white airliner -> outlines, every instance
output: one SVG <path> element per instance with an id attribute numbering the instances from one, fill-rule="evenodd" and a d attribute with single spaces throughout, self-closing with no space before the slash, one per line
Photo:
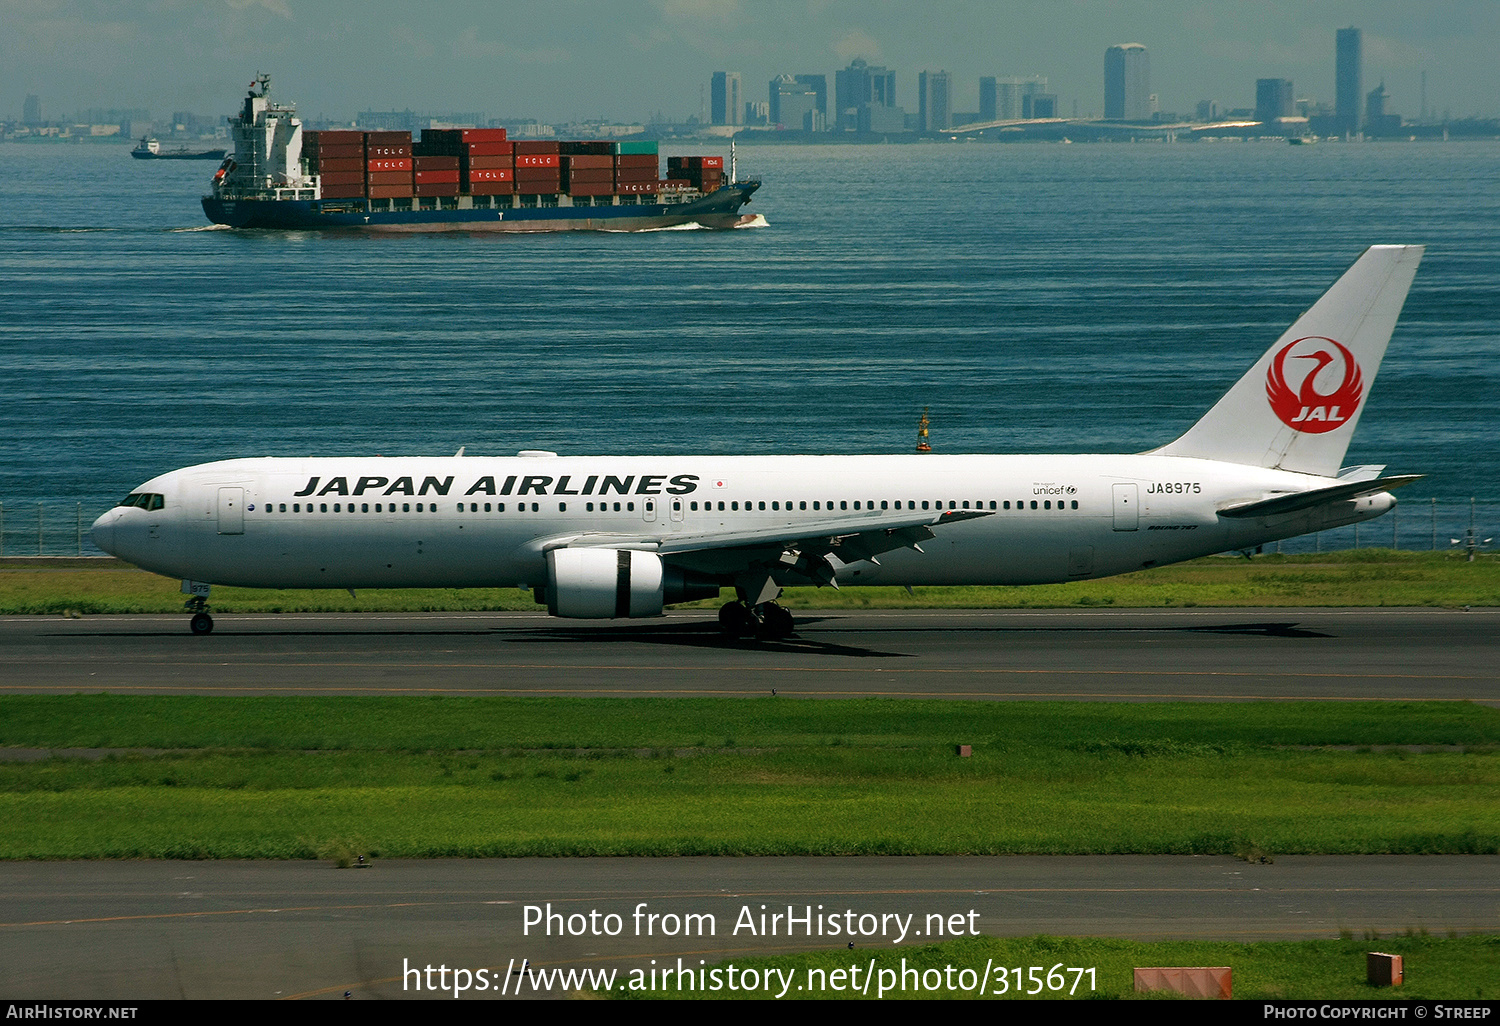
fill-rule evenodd
<path id="1" fill-rule="evenodd" d="M 793 631 L 792 617 L 774 601 L 783 587 L 799 585 L 1018 585 L 1099 578 L 1373 519 L 1395 506 L 1391 490 L 1418 478 L 1382 476 L 1383 466 L 1340 468 L 1419 262 L 1422 246 L 1372 246 L 1184 436 L 1158 449 L 1136 455 L 576 456 L 525 450 L 515 457 L 235 459 L 176 470 L 144 483 L 92 525 L 98 547 L 150 571 L 183 579 L 195 634 L 213 630 L 205 602 L 211 584 L 273 588 L 527 587 L 557 617 L 595 618 L 656 617 L 671 603 L 715 597 L 728 585 L 739 597 L 719 611 L 726 632 L 780 637 Z"/>

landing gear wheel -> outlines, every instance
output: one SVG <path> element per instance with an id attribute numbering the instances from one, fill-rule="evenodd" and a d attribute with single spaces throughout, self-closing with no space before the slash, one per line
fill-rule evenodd
<path id="1" fill-rule="evenodd" d="M 763 638 L 780 639 L 791 636 L 795 630 L 795 624 L 791 613 L 786 609 L 775 603 L 766 603 L 762 609 L 760 634 Z"/>
<path id="2" fill-rule="evenodd" d="M 719 611 L 719 624 L 721 632 L 727 637 L 734 638 L 753 635 L 760 626 L 744 603 L 737 601 L 724 604 Z"/>
<path id="3" fill-rule="evenodd" d="M 205 612 L 198 612 L 190 619 L 190 628 L 193 634 L 198 635 L 206 635 L 211 633 L 213 629 L 213 621 L 211 616 Z"/>

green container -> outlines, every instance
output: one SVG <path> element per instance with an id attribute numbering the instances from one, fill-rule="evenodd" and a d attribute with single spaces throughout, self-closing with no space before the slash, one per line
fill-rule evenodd
<path id="1" fill-rule="evenodd" d="M 652 141 L 618 142 L 614 143 L 614 153 L 618 155 L 623 154 L 633 155 L 642 154 L 658 155 L 658 141 Z"/>

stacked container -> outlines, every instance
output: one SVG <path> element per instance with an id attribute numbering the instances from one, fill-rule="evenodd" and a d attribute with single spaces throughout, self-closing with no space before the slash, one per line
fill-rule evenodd
<path id="1" fill-rule="evenodd" d="M 613 143 L 614 183 L 616 193 L 623 195 L 641 195 L 654 196 L 659 190 L 659 159 L 657 143 L 653 142 Z"/>
<path id="2" fill-rule="evenodd" d="M 506 130 L 502 128 L 476 129 L 425 129 L 415 151 L 421 156 L 432 160 L 431 171 L 436 176 L 428 183 L 434 187 L 429 191 L 421 191 L 422 181 L 418 182 L 418 195 L 455 195 L 459 194 L 490 195 L 513 192 L 513 144 L 506 139 Z"/>
<path id="3" fill-rule="evenodd" d="M 564 192 L 574 196 L 608 196 L 614 192 L 614 159 L 611 143 L 604 142 L 572 141 L 560 143 L 561 185 Z"/>
<path id="4" fill-rule="evenodd" d="M 515 177 L 515 191 L 524 194 L 555 194 L 561 192 L 561 161 L 560 144 L 555 141 L 518 141 L 514 143 Z"/>
<path id="5" fill-rule="evenodd" d="M 367 186 L 366 194 L 371 198 L 396 198 L 413 196 L 413 141 L 409 131 L 377 131 L 364 133 Z"/>
<path id="6" fill-rule="evenodd" d="M 703 193 L 710 193 L 717 190 L 724 184 L 723 167 L 723 158 L 715 156 L 668 157 L 668 179 L 670 183 L 682 183 Z"/>
<path id="7" fill-rule="evenodd" d="M 345 198 L 364 197 L 366 188 L 366 166 L 364 133 L 350 129 L 304 133 L 303 152 L 308 158 L 310 172 L 322 176 L 322 196 L 329 198 Z"/>

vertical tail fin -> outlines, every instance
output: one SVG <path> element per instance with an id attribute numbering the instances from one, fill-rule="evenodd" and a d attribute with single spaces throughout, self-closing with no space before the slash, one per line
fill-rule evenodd
<path id="1" fill-rule="evenodd" d="M 1424 250 L 1424 246 L 1373 246 L 1333 285 L 1187 433 L 1155 453 L 1203 458 L 1333 477 L 1342 462 Z"/>

